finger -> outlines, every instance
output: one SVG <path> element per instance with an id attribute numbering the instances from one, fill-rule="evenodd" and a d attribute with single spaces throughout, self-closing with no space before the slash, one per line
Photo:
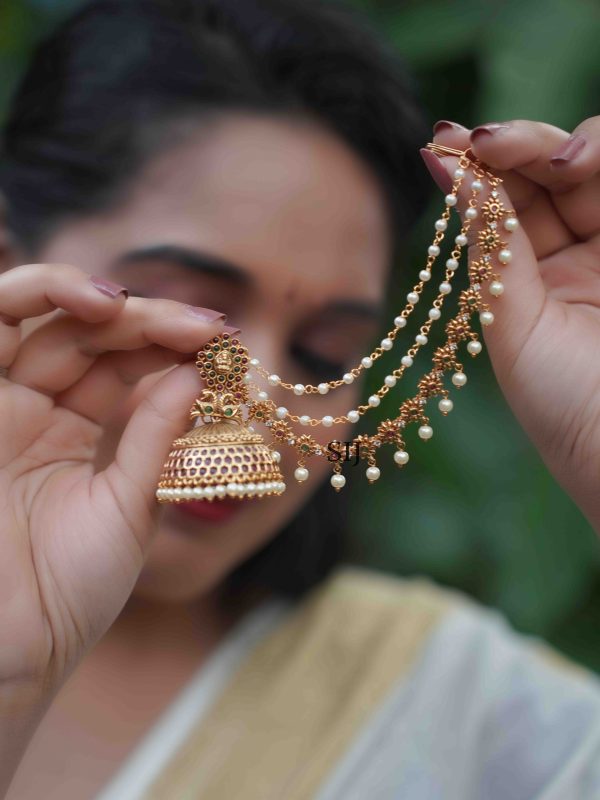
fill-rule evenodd
<path id="1" fill-rule="evenodd" d="M 166 299 L 131 297 L 119 315 L 108 321 L 90 325 L 67 314 L 59 315 L 32 331 L 23 341 L 8 373 L 9 380 L 51 395 L 63 391 L 80 379 L 99 356 L 110 351 L 134 351 L 154 344 L 182 353 L 195 353 L 205 341 L 221 331 L 225 317 L 220 312 L 192 307 L 174 300 Z"/>
<path id="2" fill-rule="evenodd" d="M 530 240 L 537 258 L 542 259 L 579 241 L 578 237 L 568 226 L 555 205 L 552 198 L 545 188 L 516 170 L 504 170 L 489 163 L 497 175 L 503 179 L 505 189 L 509 193 L 515 210 Z M 450 129 L 447 122 L 434 136 L 434 142 L 459 149 L 472 148 L 473 152 L 477 155 L 469 137 L 470 133 L 468 129 Z M 478 155 L 481 160 L 488 163 L 482 155 Z M 446 157 L 442 157 L 442 161 L 446 164 Z"/>
<path id="3" fill-rule="evenodd" d="M 565 225 L 578 239 L 586 239 L 596 234 L 600 228 L 600 116 L 584 120 L 571 134 L 547 123 L 517 120 L 480 126 L 472 130 L 450 127 L 449 123 L 438 126 L 433 141 L 462 149 L 471 146 L 475 155 L 497 170 L 513 171 L 551 193 L 555 210 Z M 522 197 L 512 177 L 503 175 L 517 211 L 523 218 L 523 224 L 527 226 L 523 204 L 530 205 L 534 197 Z M 547 227 L 552 218 L 546 216 Z"/>
<path id="4" fill-rule="evenodd" d="M 550 193 L 561 217 L 570 230 L 580 239 L 587 239 L 600 230 L 600 122 L 600 116 L 586 120 L 570 135 L 566 131 L 546 123 L 520 120 L 501 123 L 507 127 L 496 128 L 481 126 L 471 131 L 470 140 L 474 154 L 496 169 L 515 171 L 542 187 Z M 584 188 L 585 197 L 579 191 Z"/>
<path id="5" fill-rule="evenodd" d="M 87 322 L 100 322 L 114 317 L 122 310 L 127 298 L 127 289 L 111 282 L 101 281 L 75 266 L 64 264 L 27 264 L 12 268 L 0 275 L 0 367 L 8 368 L 16 356 L 21 339 L 20 323 L 23 319 L 39 316 L 60 308 Z"/>
<path id="6" fill-rule="evenodd" d="M 183 433 L 189 423 L 189 410 L 199 391 L 198 373 L 194 363 L 188 362 L 169 371 L 154 384 L 135 409 L 120 439 L 113 461 L 106 469 L 94 475 L 92 492 L 112 492 L 120 508 L 127 508 L 140 545 L 144 550 L 148 544 L 151 526 L 141 525 L 135 529 L 137 520 L 146 520 L 149 514 L 156 513 L 155 491 L 165 459 L 175 438 Z"/>
<path id="7" fill-rule="evenodd" d="M 135 390 L 139 381 L 145 376 L 168 368 L 195 358 L 194 354 L 177 353 L 172 350 L 156 345 L 152 345 L 134 352 L 124 351 L 107 353 L 99 357 L 81 379 L 68 389 L 54 397 L 56 405 L 65 408 L 98 424 L 103 425 L 110 419 L 116 410 L 124 405 Z"/>

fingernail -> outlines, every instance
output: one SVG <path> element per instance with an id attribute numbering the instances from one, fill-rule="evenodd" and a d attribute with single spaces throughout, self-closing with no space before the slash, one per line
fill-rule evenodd
<path id="1" fill-rule="evenodd" d="M 450 129 L 459 130 L 469 130 L 458 123 L 452 121 L 444 120 L 439 120 L 434 124 L 433 129 L 433 133 L 436 134 L 441 131 Z"/>
<path id="2" fill-rule="evenodd" d="M 232 336 L 236 335 L 241 333 L 241 329 L 231 326 L 224 326 L 223 331 L 228 333 Z"/>
<path id="3" fill-rule="evenodd" d="M 452 188 L 452 180 L 439 157 L 426 148 L 421 148 L 420 152 L 425 164 L 434 180 L 440 189 L 446 194 L 450 192 Z"/>
<path id="4" fill-rule="evenodd" d="M 586 139 L 580 134 L 571 135 L 555 153 L 550 158 L 550 165 L 553 167 L 560 166 L 573 160 L 578 153 L 582 150 L 586 143 Z"/>
<path id="5" fill-rule="evenodd" d="M 227 315 L 212 309 L 194 306 L 186 304 L 186 309 L 190 314 L 204 322 L 211 323 L 219 321 L 224 321 L 227 319 Z"/>
<path id="6" fill-rule="evenodd" d="M 111 298 L 115 298 L 121 293 L 123 293 L 126 299 L 129 295 L 127 288 L 107 279 L 94 275 L 90 275 L 90 280 L 94 287 L 104 294 L 110 296 Z"/>
<path id="7" fill-rule="evenodd" d="M 475 127 L 470 135 L 470 139 L 472 142 L 477 139 L 481 139 L 481 135 L 491 136 L 499 131 L 508 129 L 510 126 L 506 124 L 498 123 L 491 123 Z"/>

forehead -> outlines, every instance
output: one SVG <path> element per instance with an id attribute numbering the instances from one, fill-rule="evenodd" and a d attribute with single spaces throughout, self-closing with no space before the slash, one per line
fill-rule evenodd
<path id="1" fill-rule="evenodd" d="M 328 294 L 337 293 L 376 300 L 380 298 L 389 259 L 389 234 L 382 190 L 367 165 L 336 136 L 314 123 L 275 118 L 234 116 L 203 129 L 150 164 L 142 174 L 121 220 L 142 239 L 128 245 L 145 245 L 166 240 L 212 252 L 250 270 L 257 283 L 268 282 L 269 289 L 289 290 L 291 283 L 306 301 L 317 300 Z"/>

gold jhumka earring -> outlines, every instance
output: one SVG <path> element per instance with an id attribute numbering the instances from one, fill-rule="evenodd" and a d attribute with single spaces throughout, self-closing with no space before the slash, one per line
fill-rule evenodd
<path id="1" fill-rule="evenodd" d="M 403 435 L 410 424 L 418 424 L 418 436 L 425 441 L 434 435 L 426 410 L 427 400 L 439 395 L 438 410 L 446 417 L 454 406 L 442 377 L 450 371 L 452 384 L 458 390 L 468 382 L 463 365 L 458 359 L 458 347 L 465 342 L 470 357 L 476 357 L 483 349 L 477 332 L 471 328 L 471 315 L 478 314 L 481 325 L 491 325 L 495 317 L 482 295 L 482 285 L 488 281 L 491 295 L 498 298 L 504 290 L 500 275 L 496 273 L 494 259 L 501 268 L 511 262 L 512 254 L 502 236 L 517 229 L 519 223 L 513 210 L 504 207 L 496 187 L 503 181 L 468 149 L 458 150 L 428 142 L 427 148 L 438 154 L 458 156 L 451 192 L 445 196 L 445 210 L 435 222 L 435 234 L 425 266 L 419 273 L 419 282 L 407 295 L 407 306 L 393 319 L 394 325 L 371 354 L 340 378 L 314 385 L 290 384 L 265 369 L 257 358 L 250 357 L 239 337 L 224 333 L 207 342 L 197 354 L 196 365 L 206 387 L 189 412 L 196 424 L 173 443 L 159 480 L 155 498 L 161 503 L 202 499 L 211 501 L 227 497 L 247 498 L 280 495 L 286 488 L 279 466 L 281 456 L 249 423 L 264 423 L 273 437 L 273 444 L 292 446 L 299 456 L 294 478 L 301 483 L 310 477 L 305 463 L 311 458 L 328 458 L 332 464 L 331 485 L 339 492 L 347 481 L 342 472 L 342 458 L 331 460 L 331 450 L 318 443 L 309 433 L 295 432 L 292 422 L 302 427 L 330 427 L 342 423 L 355 423 L 382 400 L 411 366 L 421 346 L 427 344 L 431 325 L 440 318 L 445 296 L 449 294 L 471 223 L 481 215 L 484 223 L 475 240 L 481 254 L 468 265 L 469 286 L 458 294 L 458 313 L 445 324 L 446 342 L 434 349 L 432 369 L 419 380 L 417 395 L 402 401 L 397 417 L 380 422 L 374 434 L 355 437 L 358 457 L 367 461 L 366 478 L 370 484 L 379 478 L 380 470 L 376 463 L 378 450 L 385 444 L 394 446 L 393 462 L 401 468 L 410 460 Z M 251 369 L 264 378 L 269 386 L 282 388 L 298 395 L 326 393 L 353 382 L 379 358 L 391 350 L 419 300 L 438 257 L 459 188 L 471 170 L 470 196 L 454 246 L 445 264 L 445 275 L 427 318 L 399 364 L 385 377 L 383 385 L 363 404 L 339 417 L 326 415 L 319 419 L 289 413 L 285 407 L 276 405 L 252 379 Z M 256 399 L 250 396 L 250 388 L 258 392 Z M 242 417 L 242 408 L 247 409 L 247 420 Z"/>

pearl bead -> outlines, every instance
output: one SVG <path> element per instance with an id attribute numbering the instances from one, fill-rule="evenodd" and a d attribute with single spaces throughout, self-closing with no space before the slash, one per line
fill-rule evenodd
<path id="1" fill-rule="evenodd" d="M 268 381 L 269 385 L 274 386 L 278 386 L 281 381 L 280 377 L 274 374 L 273 374 L 268 377 Z"/>
<path id="2" fill-rule="evenodd" d="M 288 412 L 287 408 L 286 408 L 282 406 L 276 409 L 275 414 L 278 419 L 283 419 L 287 416 Z"/>
<path id="3" fill-rule="evenodd" d="M 346 479 L 344 475 L 336 473 L 332 476 L 330 480 L 331 484 L 334 488 L 341 488 L 346 484 Z"/>
<path id="4" fill-rule="evenodd" d="M 375 395 L 371 395 L 368 399 L 368 405 L 372 407 L 376 407 L 379 406 L 381 401 L 379 396 L 374 394 Z"/>
<path id="5" fill-rule="evenodd" d="M 512 258 L 512 252 L 508 249 L 503 249 L 499 251 L 498 256 L 499 261 L 503 264 L 506 264 L 510 262 Z"/>
<path id="6" fill-rule="evenodd" d="M 457 269 L 459 265 L 458 260 L 457 260 L 453 258 L 449 258 L 446 262 L 446 267 L 451 270 L 453 271 Z"/>
<path id="7" fill-rule="evenodd" d="M 471 189 L 475 192 L 480 192 L 483 188 L 483 183 L 479 180 L 474 180 L 471 184 Z"/>
<path id="8" fill-rule="evenodd" d="M 185 487 L 183 490 L 183 495 L 185 498 L 189 498 L 193 497 L 193 491 L 191 487 Z"/>
<path id="9" fill-rule="evenodd" d="M 300 424 L 305 426 L 310 424 L 310 420 L 311 420 L 310 416 L 306 415 L 302 415 L 299 419 Z"/>
<path id="10" fill-rule="evenodd" d="M 303 467 L 299 467 L 295 469 L 294 475 L 295 479 L 299 482 L 303 482 L 307 480 L 309 476 L 309 472 L 307 468 Z"/>
<path id="11" fill-rule="evenodd" d="M 204 494 L 205 498 L 210 499 L 214 498 L 215 494 L 215 488 L 211 486 L 207 486 L 204 490 Z"/>
<path id="12" fill-rule="evenodd" d="M 407 295 L 407 301 L 412 304 L 416 304 L 418 302 L 419 298 L 419 297 L 418 293 L 414 292 L 409 292 Z"/>
<path id="13" fill-rule="evenodd" d="M 440 231 L 441 232 L 446 230 L 447 228 L 447 221 L 441 218 L 437 220 L 436 219 L 435 226 L 436 231 Z"/>
<path id="14" fill-rule="evenodd" d="M 419 427 L 418 432 L 419 437 L 425 440 L 430 439 L 433 434 L 433 429 L 428 425 L 423 425 Z"/>
<path id="15" fill-rule="evenodd" d="M 331 415 L 327 415 L 322 418 L 321 422 L 322 422 L 323 426 L 327 427 L 331 427 L 334 423 L 334 419 Z"/>
<path id="16" fill-rule="evenodd" d="M 406 326 L 407 322 L 405 317 L 399 315 L 394 318 L 394 325 L 399 328 L 402 328 Z"/>
<path id="17" fill-rule="evenodd" d="M 453 401 L 448 398 L 444 398 L 439 401 L 438 406 L 439 410 L 443 413 L 446 414 L 453 409 Z"/>
<path id="18" fill-rule="evenodd" d="M 482 343 L 477 340 L 471 340 L 467 345 L 467 349 L 470 354 L 475 355 L 479 354 L 482 350 Z"/>
<path id="19" fill-rule="evenodd" d="M 274 463 L 280 463 L 281 459 L 281 454 L 278 450 L 273 450 L 271 456 L 272 454 L 272 459 Z"/>
<path id="20" fill-rule="evenodd" d="M 467 375 L 463 372 L 458 371 L 453 374 L 452 378 L 452 382 L 455 386 L 460 387 L 464 386 L 467 381 Z"/>
<path id="21" fill-rule="evenodd" d="M 354 375 L 351 373 L 345 373 L 343 376 L 343 382 L 347 384 L 351 384 L 354 380 Z"/>
<path id="22" fill-rule="evenodd" d="M 441 311 L 437 307 L 433 307 L 429 310 L 428 314 L 429 318 L 433 320 L 438 320 L 441 316 Z"/>
<path id="23" fill-rule="evenodd" d="M 449 194 L 445 196 L 445 201 L 446 205 L 451 206 L 455 206 L 457 202 L 457 198 L 454 194 Z"/>
<path id="24" fill-rule="evenodd" d="M 459 180 L 465 177 L 465 172 L 462 168 L 458 167 L 454 170 L 453 176 L 455 180 Z"/>
<path id="25" fill-rule="evenodd" d="M 385 338 L 381 340 L 380 345 L 383 350 L 391 350 L 393 346 L 393 341 L 390 337 L 385 337 Z"/>
<path id="26" fill-rule="evenodd" d="M 481 324 L 486 326 L 492 324 L 494 320 L 494 314 L 490 311 L 484 311 L 479 314 L 479 317 Z"/>
<path id="27" fill-rule="evenodd" d="M 476 209 L 472 207 L 470 207 L 466 209 L 465 214 L 465 218 L 468 220 L 473 220 L 478 217 L 478 213 Z"/>
<path id="28" fill-rule="evenodd" d="M 489 286 L 489 290 L 492 295 L 497 297 L 501 295 L 504 291 L 504 286 L 502 282 L 498 281 L 493 281 Z"/>
<path id="29" fill-rule="evenodd" d="M 260 362 L 258 358 L 251 358 L 249 363 L 250 363 L 251 366 L 255 367 L 259 366 Z"/>
<path id="30" fill-rule="evenodd" d="M 423 345 L 427 344 L 428 340 L 427 336 L 423 334 L 418 334 L 414 337 L 417 344 Z"/>
<path id="31" fill-rule="evenodd" d="M 402 357 L 401 362 L 403 366 L 408 367 L 412 366 L 413 362 L 413 358 L 408 355 L 406 355 Z"/>
<path id="32" fill-rule="evenodd" d="M 368 368 L 372 367 L 373 363 L 373 360 L 368 356 L 366 356 L 362 358 L 361 363 L 364 368 Z"/>
<path id="33" fill-rule="evenodd" d="M 226 486 L 222 485 L 217 485 L 215 488 L 215 495 L 220 498 L 222 498 L 226 495 L 227 491 Z"/>
<path id="34" fill-rule="evenodd" d="M 387 387 L 392 388 L 396 385 L 397 379 L 394 375 L 387 375 L 384 380 L 384 383 Z"/>
<path id="35" fill-rule="evenodd" d="M 450 283 L 446 281 L 443 281 L 439 286 L 439 291 L 443 294 L 448 294 L 451 292 L 452 288 Z"/>
<path id="36" fill-rule="evenodd" d="M 428 248 L 428 255 L 436 257 L 440 254 L 440 250 L 439 246 L 435 245 L 430 245 Z"/>
<path id="37" fill-rule="evenodd" d="M 293 389 L 294 393 L 294 394 L 299 396 L 305 393 L 305 386 L 302 384 L 296 384 Z"/>
<path id="38" fill-rule="evenodd" d="M 400 465 L 404 465 L 408 462 L 409 458 L 409 454 L 405 451 L 401 450 L 394 451 L 394 461 Z"/>
<path id="39" fill-rule="evenodd" d="M 461 233 L 456 236 L 455 239 L 456 244 L 460 246 L 464 246 L 466 245 L 468 240 L 466 235 Z"/>
<path id="40" fill-rule="evenodd" d="M 326 383 L 319 383 L 318 386 L 318 390 L 321 395 L 324 395 L 328 393 L 330 388 L 328 384 Z"/>
<path id="41" fill-rule="evenodd" d="M 260 401 L 263 402 L 268 401 L 269 397 L 268 393 L 264 391 L 260 391 L 257 396 Z"/>
<path id="42" fill-rule="evenodd" d="M 420 280 L 425 281 L 426 281 L 430 280 L 431 276 L 431 272 L 428 270 L 424 269 L 419 272 L 419 276 Z"/>
<path id="43" fill-rule="evenodd" d="M 366 471 L 367 478 L 370 482 L 379 479 L 380 475 L 380 469 L 375 466 L 369 466 Z"/>
<path id="44" fill-rule="evenodd" d="M 508 216 L 504 221 L 503 227 L 508 231 L 512 232 L 518 228 L 520 223 L 518 219 L 513 216 Z"/>
<path id="45" fill-rule="evenodd" d="M 348 412 L 346 416 L 348 417 L 348 419 L 351 423 L 355 423 L 358 422 L 360 416 L 358 411 L 354 409 Z"/>
<path id="46" fill-rule="evenodd" d="M 246 373 L 243 377 L 243 382 L 245 383 L 249 383 L 252 379 L 251 375 L 248 373 Z"/>

